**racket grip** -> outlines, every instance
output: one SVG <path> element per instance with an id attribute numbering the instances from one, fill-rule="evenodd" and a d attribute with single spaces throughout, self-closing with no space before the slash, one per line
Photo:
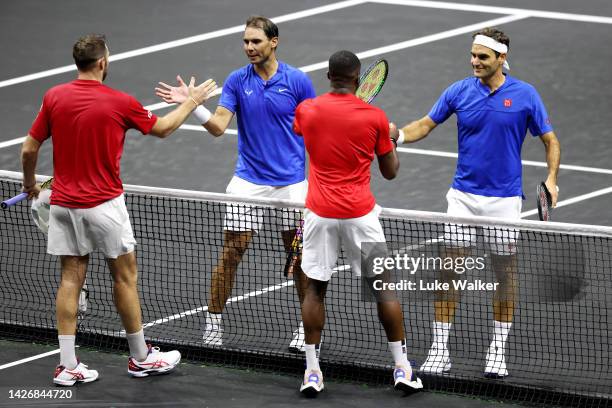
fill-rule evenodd
<path id="1" fill-rule="evenodd" d="M 287 257 L 287 258 L 284 270 L 284 276 L 288 278 L 292 277 L 294 273 L 299 262 L 299 253 L 296 253 L 292 251 Z"/>
<path id="2" fill-rule="evenodd" d="M 300 220 L 300 223 L 297 229 L 291 244 L 290 251 L 288 252 L 286 261 L 284 269 L 284 277 L 292 277 L 294 272 L 300 261 L 300 257 L 302 248 L 303 220 Z"/>
<path id="3" fill-rule="evenodd" d="M 28 198 L 28 193 L 24 192 L 11 198 L 1 202 L 0 204 L 0 208 L 5 209 L 14 205 Z"/>

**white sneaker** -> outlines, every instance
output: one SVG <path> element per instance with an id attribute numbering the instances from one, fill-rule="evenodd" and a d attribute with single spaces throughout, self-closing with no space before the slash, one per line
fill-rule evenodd
<path id="1" fill-rule="evenodd" d="M 76 383 L 86 383 L 95 381 L 99 375 L 96 370 L 89 370 L 87 366 L 79 362 L 76 368 L 70 370 L 63 366 L 59 365 L 56 368 L 53 380 L 55 384 L 63 386 L 72 386 Z"/>
<path id="2" fill-rule="evenodd" d="M 484 377 L 496 379 L 505 377 L 509 375 L 508 371 L 506 366 L 504 349 L 493 345 L 491 345 L 487 352 L 486 359 L 486 363 L 484 371 Z"/>
<path id="3" fill-rule="evenodd" d="M 148 345 L 149 349 L 147 357 L 144 361 L 140 362 L 132 357 L 129 357 L 128 364 L 128 373 L 135 377 L 145 377 L 154 374 L 159 374 L 168 372 L 174 369 L 179 363 L 181 358 L 181 354 L 175 350 L 167 352 L 161 352 L 159 348 Z"/>
<path id="4" fill-rule="evenodd" d="M 446 347 L 440 348 L 432 346 L 428 353 L 426 361 L 421 365 L 420 370 L 422 373 L 435 374 L 440 374 L 448 372 L 451 368 L 451 364 L 449 352 Z"/>
<path id="5" fill-rule="evenodd" d="M 324 388 L 323 380 L 323 376 L 321 372 L 314 370 L 309 371 L 305 371 L 304 378 L 303 382 L 300 388 L 300 392 L 304 394 L 308 398 L 313 398 L 317 396 Z"/>
<path id="6" fill-rule="evenodd" d="M 394 386 L 395 390 L 400 390 L 407 394 L 417 392 L 423 388 L 423 385 L 421 381 L 412 370 L 411 368 L 401 367 L 403 366 L 398 366 L 393 370 Z"/>
<path id="7" fill-rule="evenodd" d="M 289 345 L 289 350 L 296 353 L 305 353 L 305 337 L 303 324 L 301 321 L 299 327 L 293 331 L 293 338 Z"/>

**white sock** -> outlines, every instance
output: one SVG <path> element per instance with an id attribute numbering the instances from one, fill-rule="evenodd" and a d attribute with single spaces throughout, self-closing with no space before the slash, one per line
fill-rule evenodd
<path id="1" fill-rule="evenodd" d="M 147 357 L 148 352 L 148 348 L 145 341 L 143 328 L 139 332 L 133 333 L 127 333 L 126 336 L 128 343 L 130 351 L 130 355 L 137 361 L 144 361 Z"/>
<path id="2" fill-rule="evenodd" d="M 493 340 L 490 346 L 503 350 L 505 349 L 505 345 L 510 329 L 512 325 L 512 322 L 501 322 L 494 320 L 494 333 Z"/>
<path id="3" fill-rule="evenodd" d="M 66 368 L 71 370 L 77 367 L 78 363 L 76 356 L 75 349 L 75 335 L 58 335 L 58 339 L 60 348 L 60 365 Z"/>
<path id="4" fill-rule="evenodd" d="M 449 323 L 434 321 L 433 326 L 434 338 L 432 347 L 437 348 L 446 348 L 451 327 L 451 323 Z"/>
<path id="5" fill-rule="evenodd" d="M 220 327 L 222 323 L 222 313 L 214 313 L 208 312 L 207 315 L 206 320 L 206 324 L 211 324 L 211 325 Z"/>
<path id="6" fill-rule="evenodd" d="M 395 366 L 401 366 L 405 368 L 410 368 L 410 363 L 408 362 L 406 348 L 406 340 L 404 339 L 400 341 L 388 342 L 390 351 L 391 351 L 395 364 Z"/>
<path id="7" fill-rule="evenodd" d="M 312 370 L 320 371 L 319 360 L 319 354 L 320 350 L 319 348 L 319 344 L 305 344 L 306 366 L 306 371 L 314 371 Z"/>

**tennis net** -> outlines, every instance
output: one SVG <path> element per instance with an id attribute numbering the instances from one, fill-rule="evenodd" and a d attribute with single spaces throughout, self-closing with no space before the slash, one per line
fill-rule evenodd
<path id="1" fill-rule="evenodd" d="M 438 298 L 433 288 L 440 275 L 438 259 L 445 260 L 449 233 L 456 240 L 473 242 L 471 268 L 465 260 L 457 274 L 469 286 L 462 292 L 448 342 L 453 370 L 444 374 L 421 374 L 425 388 L 500 399 L 573 406 L 608 406 L 612 399 L 612 375 L 610 353 L 612 334 L 612 228 L 591 226 L 478 218 L 458 218 L 436 213 L 382 209 L 381 218 L 392 259 L 410 259 L 412 268 L 395 264 L 393 272 L 394 280 L 414 283 L 414 289 L 397 290 L 404 310 L 409 357 L 417 367 L 424 362 L 432 341 L 433 302 Z M 186 359 L 299 374 L 303 371 L 303 356 L 289 351 L 287 347 L 300 320 L 299 303 L 293 281 L 282 276 L 287 257 L 279 231 L 294 223 L 303 206 L 299 203 L 241 198 L 229 195 L 126 185 L 126 200 L 138 246 L 139 284 L 145 334 L 154 344 L 178 348 Z M 0 212 L 0 292 L 0 333 L 2 337 L 56 343 L 54 300 L 59 278 L 58 260 L 46 253 L 46 236 L 37 230 L 30 218 L 29 207 L 23 203 Z M 364 292 L 362 281 L 352 276 L 348 260 L 341 256 L 327 292 L 327 317 L 321 349 L 321 365 L 328 378 L 373 383 L 389 383 L 392 369 L 385 334 L 377 318 L 376 307 Z M 225 213 L 250 212 L 260 226 L 238 268 L 234 288 L 224 310 L 223 346 L 206 346 L 201 339 L 210 293 L 211 274 L 222 252 Z M 500 280 L 491 266 L 496 253 L 503 257 L 495 237 L 514 237 L 507 250 L 516 255 L 516 289 L 514 319 L 506 345 L 506 360 L 510 376 L 498 380 L 483 378 L 486 352 L 493 333 L 492 285 Z M 77 343 L 109 350 L 126 350 L 127 344 L 113 303 L 111 278 L 101 253 L 91 254 L 87 278 L 89 297 L 79 320 Z M 0 196 L 6 198 L 19 194 L 21 173 L 0 172 Z"/>

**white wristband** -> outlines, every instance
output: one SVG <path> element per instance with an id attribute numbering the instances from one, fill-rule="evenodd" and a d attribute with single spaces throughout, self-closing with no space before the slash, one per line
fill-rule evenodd
<path id="1" fill-rule="evenodd" d="M 212 116 L 212 113 L 207 109 L 203 106 L 199 105 L 192 113 L 197 120 L 203 125 L 209 121 Z"/>
<path id="2" fill-rule="evenodd" d="M 404 133 L 402 129 L 399 129 L 399 136 L 397 140 L 397 144 L 403 144 L 405 141 L 405 137 Z"/>

